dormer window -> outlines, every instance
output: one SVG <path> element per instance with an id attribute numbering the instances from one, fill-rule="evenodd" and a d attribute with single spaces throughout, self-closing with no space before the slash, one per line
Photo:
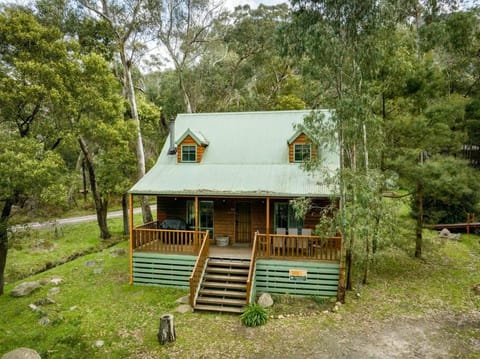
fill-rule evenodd
<path id="1" fill-rule="evenodd" d="M 299 162 L 310 161 L 311 157 L 311 144 L 294 144 L 294 162 Z"/>
<path id="2" fill-rule="evenodd" d="M 287 142 L 289 149 L 289 163 L 298 163 L 307 162 L 315 158 L 317 153 L 317 148 L 313 144 L 308 136 L 301 130 L 298 130 Z"/>
<path id="3" fill-rule="evenodd" d="M 196 162 L 197 160 L 197 150 L 196 152 L 197 146 L 193 145 L 182 145 L 181 148 L 182 158 L 182 162 Z"/>
<path id="4" fill-rule="evenodd" d="M 207 146 L 208 146 L 208 142 L 201 132 L 189 129 L 179 138 L 176 143 L 179 149 L 177 153 L 177 163 L 197 163 L 201 162 Z"/>

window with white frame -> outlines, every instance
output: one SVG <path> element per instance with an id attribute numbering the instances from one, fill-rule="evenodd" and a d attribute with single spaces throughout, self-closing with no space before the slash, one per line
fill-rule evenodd
<path id="1" fill-rule="evenodd" d="M 197 158 L 197 150 L 195 145 L 182 145 L 182 162 L 196 162 Z"/>
<path id="2" fill-rule="evenodd" d="M 294 144 L 294 162 L 300 162 L 309 161 L 311 158 L 311 144 Z"/>

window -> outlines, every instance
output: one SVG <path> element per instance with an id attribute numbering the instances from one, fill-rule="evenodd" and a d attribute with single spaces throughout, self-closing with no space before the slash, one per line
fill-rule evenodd
<path id="1" fill-rule="evenodd" d="M 281 228 L 302 228 L 304 224 L 302 220 L 297 219 L 295 216 L 294 210 L 292 206 L 290 206 L 288 202 L 275 202 L 274 205 L 274 229 Z"/>
<path id="2" fill-rule="evenodd" d="M 199 201 L 199 230 L 204 231 L 209 230 L 210 238 L 213 238 L 213 225 L 214 201 Z M 192 230 L 195 229 L 195 202 L 192 200 L 187 200 L 186 205 L 186 221 L 188 228 Z"/>
<path id="3" fill-rule="evenodd" d="M 196 146 L 194 145 L 182 145 L 182 162 L 196 162 Z"/>
<path id="4" fill-rule="evenodd" d="M 309 161 L 311 158 L 311 145 L 309 144 L 294 144 L 294 162 L 300 162 Z"/>

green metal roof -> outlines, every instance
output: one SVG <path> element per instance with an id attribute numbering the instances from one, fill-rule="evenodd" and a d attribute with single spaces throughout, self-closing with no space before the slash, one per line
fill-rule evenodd
<path id="1" fill-rule="evenodd" d="M 312 111 L 282 111 L 260 112 L 184 114 L 178 115 L 175 124 L 175 133 L 181 136 L 175 138 L 175 142 L 187 133 L 200 133 L 209 144 L 204 153 L 201 163 L 177 163 L 177 155 L 168 155 L 169 141 L 165 143 L 157 162 L 149 172 L 130 189 L 131 194 L 230 196 L 261 197 L 297 197 L 301 196 L 316 197 L 324 197 L 332 194 L 332 189 L 326 184 L 321 170 L 312 174 L 304 171 L 298 163 L 289 163 L 287 141 L 298 132 L 293 126 L 303 122 L 303 118 Z M 338 169 L 338 153 L 321 153 L 325 160 L 324 172 L 332 172 Z M 324 110 L 325 118 L 329 118 L 330 111 Z"/>

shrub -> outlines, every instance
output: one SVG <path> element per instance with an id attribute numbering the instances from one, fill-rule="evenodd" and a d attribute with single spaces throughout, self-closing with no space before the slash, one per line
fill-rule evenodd
<path id="1" fill-rule="evenodd" d="M 254 327 L 262 325 L 266 323 L 267 319 L 267 310 L 263 307 L 257 304 L 251 304 L 246 307 L 240 318 L 241 318 L 243 324 L 248 327 Z"/>

